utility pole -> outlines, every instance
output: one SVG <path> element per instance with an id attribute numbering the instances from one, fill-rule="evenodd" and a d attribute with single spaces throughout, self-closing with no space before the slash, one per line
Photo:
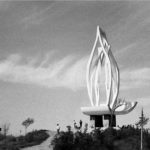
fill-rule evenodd
<path id="1" fill-rule="evenodd" d="M 141 116 L 141 150 L 143 150 L 143 120 L 144 114 L 143 113 L 143 109 L 142 107 Z"/>

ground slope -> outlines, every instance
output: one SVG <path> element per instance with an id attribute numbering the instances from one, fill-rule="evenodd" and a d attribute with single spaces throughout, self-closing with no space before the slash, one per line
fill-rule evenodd
<path id="1" fill-rule="evenodd" d="M 25 148 L 20 149 L 22 150 L 53 150 L 52 146 L 50 145 L 51 141 L 53 138 L 55 134 L 54 132 L 49 131 L 48 134 L 50 135 L 48 139 L 47 139 L 39 145 L 34 146 Z"/>

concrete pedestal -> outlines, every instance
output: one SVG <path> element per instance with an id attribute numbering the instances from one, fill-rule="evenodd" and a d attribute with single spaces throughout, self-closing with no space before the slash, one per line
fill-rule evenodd
<path id="1" fill-rule="evenodd" d="M 90 115 L 90 118 L 91 124 L 94 128 L 97 127 L 104 127 L 105 125 L 104 126 L 104 121 L 107 120 L 108 122 L 108 126 L 111 127 L 109 126 L 116 127 L 116 117 L 114 114 L 112 117 L 112 126 L 111 123 L 111 115 L 109 114 L 105 114 L 107 115 Z"/>

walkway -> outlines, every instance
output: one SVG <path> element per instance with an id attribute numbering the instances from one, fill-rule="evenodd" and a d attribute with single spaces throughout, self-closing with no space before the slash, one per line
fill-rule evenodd
<path id="1" fill-rule="evenodd" d="M 50 136 L 48 139 L 39 145 L 34 146 L 25 148 L 20 149 L 22 150 L 53 150 L 52 146 L 50 146 L 51 141 L 53 138 L 55 134 L 54 132 L 49 131 L 48 133 Z"/>

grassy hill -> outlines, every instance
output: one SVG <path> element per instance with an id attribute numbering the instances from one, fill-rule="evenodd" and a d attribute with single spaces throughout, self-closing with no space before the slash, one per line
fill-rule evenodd
<path id="1" fill-rule="evenodd" d="M 39 145 L 40 144 L 44 141 L 49 137 L 49 133 L 48 135 L 47 130 L 36 130 L 28 133 L 24 136 L 15 137 L 13 136 L 5 136 L 1 134 L 0 135 L 0 150 L 19 150 L 21 148 L 27 147 L 35 145 Z"/>

